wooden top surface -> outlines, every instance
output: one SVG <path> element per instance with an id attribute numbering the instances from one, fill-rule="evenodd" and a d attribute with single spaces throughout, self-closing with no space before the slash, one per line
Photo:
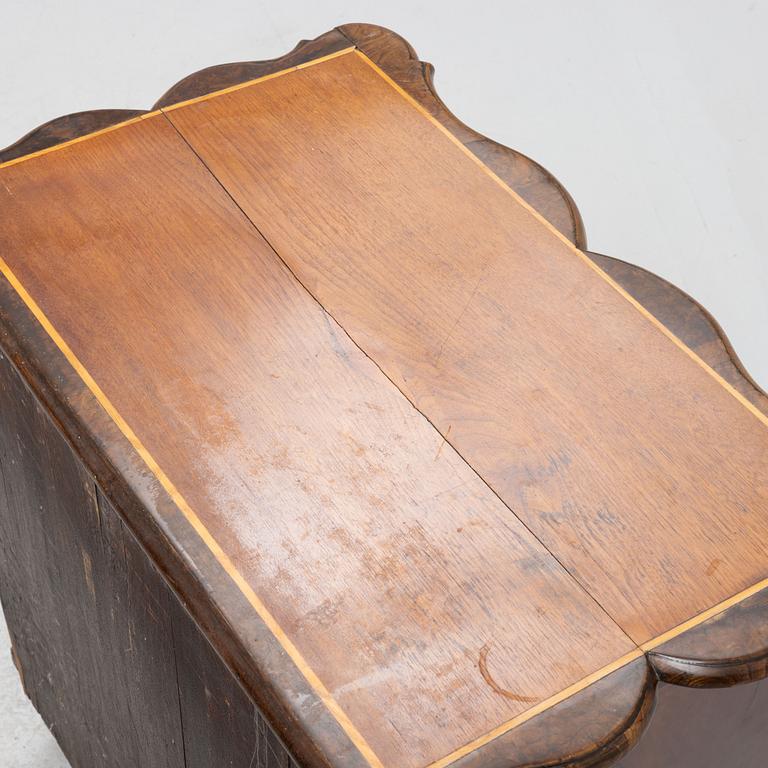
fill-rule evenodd
<path id="1" fill-rule="evenodd" d="M 768 523 L 768 426 L 766 419 L 681 346 L 416 107 L 356 51 L 139 120 L 115 130 L 0 168 L 0 252 L 3 272 L 37 316 L 248 599 L 370 765 L 439 766 L 631 657 L 675 627 L 765 579 Z"/>
<path id="2" fill-rule="evenodd" d="M 0 248 L 10 266 L 106 396 L 254 592 L 258 610 L 271 617 L 300 665 L 307 665 L 384 766 L 420 766 L 430 764 L 631 651 L 632 644 L 414 408 L 303 289 L 206 170 L 162 114 L 34 160 L 3 169 Z M 487 673 L 507 695 L 498 695 L 477 666 L 482 653 L 487 655 Z"/>
<path id="3" fill-rule="evenodd" d="M 740 401 L 618 292 L 593 265 L 527 209 L 358 56 L 348 56 L 286 80 L 277 80 L 171 111 L 168 116 L 309 291 L 639 645 L 768 575 L 768 419 L 750 405 Z"/>

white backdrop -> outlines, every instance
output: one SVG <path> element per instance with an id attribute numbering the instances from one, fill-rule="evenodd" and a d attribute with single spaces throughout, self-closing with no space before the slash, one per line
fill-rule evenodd
<path id="1" fill-rule="evenodd" d="M 768 184 L 768 108 L 764 78 L 768 65 L 768 2 L 764 0 L 645 0 L 641 3 L 624 0 L 553 0 L 458 3 L 388 2 L 264 2 L 260 0 L 134 0 L 128 3 L 111 0 L 3 0 L 3 23 L 0 27 L 0 146 L 8 144 L 39 123 L 60 114 L 101 107 L 146 108 L 176 80 L 206 65 L 235 60 L 273 57 L 290 49 L 302 37 L 312 37 L 346 21 L 369 21 L 389 26 L 404 35 L 437 69 L 437 87 L 451 109 L 474 128 L 535 158 L 558 176 L 576 200 L 584 218 L 591 248 L 647 267 L 683 287 L 716 315 L 753 376 L 768 388 L 768 256 L 768 217 L 763 212 Z"/>
<path id="2" fill-rule="evenodd" d="M 367 21 L 390 27 L 407 38 L 424 59 L 435 63 L 438 90 L 451 109 L 472 127 L 535 158 L 562 180 L 582 211 L 591 248 L 644 266 L 678 284 L 710 309 L 724 327 L 750 372 L 768 388 L 768 217 L 763 212 L 768 186 L 768 108 L 764 79 L 768 66 L 768 0 L 655 0 L 560 0 L 473 2 L 267 2 L 260 0 L 120 0 L 3 0 L 0 47 L 0 147 L 10 143 L 46 119 L 75 111 L 106 107 L 147 108 L 176 80 L 202 67 L 227 61 L 268 58 L 287 52 L 300 38 L 315 36 L 342 22 Z M 0 707 L 0 753 L 13 743 L 37 744 L 33 722 L 11 718 L 11 705 Z M 16 680 L 10 672 L 0 670 L 0 703 Z M 58 766 L 54 757 L 28 765 Z M 20 752 L 13 766 L 26 766 Z"/>

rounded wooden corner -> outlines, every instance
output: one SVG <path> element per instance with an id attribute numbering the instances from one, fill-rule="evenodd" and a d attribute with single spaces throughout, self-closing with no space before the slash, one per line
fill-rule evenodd
<path id="1" fill-rule="evenodd" d="M 660 681 L 677 685 L 698 688 L 720 688 L 761 680 L 768 677 L 768 587 L 699 625 L 655 648 L 647 655 Z"/>
<path id="2" fill-rule="evenodd" d="M 152 105 L 154 110 L 161 109 L 203 96 L 305 63 L 313 59 L 335 53 L 351 46 L 350 42 L 336 28 L 313 39 L 303 39 L 290 51 L 278 57 L 266 60 L 221 64 L 208 67 L 186 76 L 171 87 Z"/>
<path id="3" fill-rule="evenodd" d="M 596 768 L 611 765 L 630 750 L 640 737 L 649 721 L 655 705 L 656 677 L 645 657 L 641 656 L 483 746 L 452 763 L 452 768 Z"/>
<path id="4" fill-rule="evenodd" d="M 380 26 L 363 23 L 341 25 L 338 30 L 434 117 L 530 205 L 578 247 L 584 250 L 587 246 L 586 234 L 582 218 L 572 197 L 554 175 L 530 158 L 481 134 L 465 124 L 453 114 L 438 95 L 434 85 L 434 68 L 432 64 L 421 61 L 412 45 L 393 31 Z"/>

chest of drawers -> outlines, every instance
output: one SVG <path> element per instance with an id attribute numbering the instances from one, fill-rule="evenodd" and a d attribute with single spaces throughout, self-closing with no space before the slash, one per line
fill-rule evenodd
<path id="1" fill-rule="evenodd" d="M 213 67 L 178 83 L 150 112 L 93 112 L 52 121 L 0 154 L 0 473 L 0 587 L 24 686 L 75 766 L 302 766 L 338 768 L 521 768 L 525 766 L 761 766 L 768 742 L 765 677 L 768 642 L 768 399 L 748 378 L 714 321 L 692 300 L 651 274 L 587 250 L 583 225 L 571 198 L 546 170 L 460 124 L 433 93 L 430 70 L 401 38 L 376 26 L 347 25 L 300 46 L 276 61 Z"/>

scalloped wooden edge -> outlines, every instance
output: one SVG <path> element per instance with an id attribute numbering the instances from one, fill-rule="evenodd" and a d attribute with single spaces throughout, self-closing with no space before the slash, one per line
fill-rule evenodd
<path id="1" fill-rule="evenodd" d="M 419 102 L 431 102 L 431 112 L 484 162 L 494 157 L 510 164 L 506 179 L 519 195 L 539 210 L 573 242 L 580 248 L 586 248 L 586 235 L 580 214 L 572 198 L 552 174 L 530 158 L 486 137 L 462 123 L 448 110 L 434 90 L 432 79 L 434 69 L 431 64 L 420 62 L 414 50 L 403 38 L 384 28 L 365 24 L 346 24 L 310 40 L 302 40 L 289 52 L 279 57 L 268 60 L 217 65 L 203 69 L 178 81 L 148 110 L 97 110 L 58 117 L 43 124 L 0 152 L 0 166 L 89 135 L 109 127 L 117 127 L 132 118 L 157 112 L 184 102 L 257 79 L 269 71 L 283 70 L 329 53 L 353 46 L 376 58 L 375 46 L 383 40 L 396 47 L 402 55 L 394 60 L 403 69 L 394 73 L 385 61 L 382 68 Z"/>
<path id="2" fill-rule="evenodd" d="M 54 118 L 41 124 L 10 145 L 0 150 L 0 168 L 15 161 L 24 159 L 39 152 L 71 141 L 76 138 L 84 137 L 101 132 L 105 129 L 122 125 L 146 113 L 146 110 L 114 109 L 103 109 L 79 112 Z"/>
<path id="3" fill-rule="evenodd" d="M 576 204 L 555 177 L 531 159 L 472 130 L 453 115 L 435 92 L 432 65 L 420 61 L 411 45 L 391 31 L 371 25 L 349 23 L 310 41 L 301 41 L 291 52 L 271 60 L 210 67 L 178 81 L 154 106 L 159 112 L 181 102 L 206 96 L 233 87 L 242 87 L 272 71 L 290 68 L 347 49 L 352 42 L 394 80 L 531 205 L 536 208 L 530 179 L 547 191 L 548 199 L 556 199 L 571 221 L 572 233 L 563 233 L 584 250 L 587 241 Z M 677 637 L 645 653 L 646 664 L 654 679 L 694 687 L 719 687 L 760 679 L 768 675 L 768 646 L 723 659 L 715 654 L 700 658 L 685 654 L 684 641 L 695 639 L 693 632 L 714 623 L 739 622 L 741 600 L 694 628 L 682 631 Z M 138 110 L 98 110 L 59 117 L 38 127 L 0 153 L 0 166 L 14 163 L 157 113 Z M 613 760 L 635 743 L 653 707 L 654 685 L 649 684 L 618 727 L 596 743 L 568 750 L 569 758 L 553 757 L 540 765 L 585 768 Z M 500 728 L 498 736 L 483 737 L 483 744 L 470 744 L 433 764 L 434 768 L 456 763 L 464 766 L 463 758 L 472 754 L 484 760 L 485 747 L 545 711 L 553 714 L 562 704 L 580 699 L 590 688 L 620 672 L 623 666 L 641 658 L 640 651 L 633 657 L 611 665 L 612 670 L 602 670 L 552 698 Z M 624 266 L 680 293 L 680 299 L 696 306 L 709 324 L 713 336 L 720 340 L 740 377 L 762 397 L 767 397 L 749 376 L 719 325 L 702 306 L 667 282 L 638 267 Z M 389 43 L 397 53 L 394 59 L 386 59 L 377 47 Z M 757 621 L 768 622 L 768 610 L 761 604 Z M 181 99 L 190 86 L 204 92 Z M 618 260 L 589 254 L 595 261 L 599 258 L 618 264 Z M 206 84 L 212 77 L 218 86 L 208 90 Z M 242 79 L 243 72 L 264 74 Z M 731 630 L 738 634 L 738 625 Z"/>
<path id="4" fill-rule="evenodd" d="M 647 286 L 665 292 L 667 305 L 672 309 L 688 305 L 689 310 L 699 315 L 699 324 L 707 324 L 710 337 L 703 343 L 710 343 L 716 339 L 722 345 L 724 353 L 734 370 L 730 372 L 719 371 L 733 386 L 742 385 L 742 394 L 750 398 L 753 404 L 768 414 L 768 394 L 750 375 L 718 321 L 701 303 L 680 288 L 650 271 L 617 258 L 608 256 L 591 251 L 585 251 L 589 257 L 649 309 L 660 304 L 648 295 L 638 295 L 637 284 L 642 281 Z M 685 337 L 690 334 L 680 326 L 674 327 L 676 318 L 667 317 L 659 318 L 668 326 L 716 370 L 722 368 L 722 362 L 712 359 L 710 354 L 701 349 L 702 343 Z"/>
<path id="5" fill-rule="evenodd" d="M 655 705 L 656 675 L 643 654 L 638 652 L 629 654 L 611 665 L 610 673 L 599 670 L 588 677 L 589 685 L 580 682 L 484 735 L 431 764 L 428 768 L 482 768 L 503 765 L 507 768 L 586 768 L 608 764 L 627 752 L 637 741 L 647 725 Z M 605 704 L 605 695 L 609 696 L 608 703 L 603 709 L 603 720 L 613 720 L 602 724 L 605 729 L 598 737 L 572 723 L 572 712 L 578 711 L 592 723 L 596 706 Z M 630 689 L 633 680 L 626 679 L 639 674 L 643 677 Z M 614 702 L 617 695 L 623 698 L 618 707 Z"/>
<path id="6" fill-rule="evenodd" d="M 500 174 L 509 186 L 579 248 L 587 248 L 586 233 L 581 215 L 572 197 L 554 175 L 528 156 L 494 141 L 468 126 L 453 114 L 438 95 L 434 86 L 434 66 L 430 63 L 421 61 L 411 44 L 393 31 L 375 25 L 351 23 L 337 27 L 356 47 L 378 66 L 483 162 L 491 166 L 509 158 L 515 159 L 505 174 Z M 382 50 L 385 46 L 398 52 L 394 57 L 389 49 L 383 54 Z"/>
<path id="7" fill-rule="evenodd" d="M 711 617 L 696 627 L 649 650 L 647 655 L 659 679 L 672 684 L 696 688 L 718 688 L 758 681 L 768 677 L 768 586 Z"/>

